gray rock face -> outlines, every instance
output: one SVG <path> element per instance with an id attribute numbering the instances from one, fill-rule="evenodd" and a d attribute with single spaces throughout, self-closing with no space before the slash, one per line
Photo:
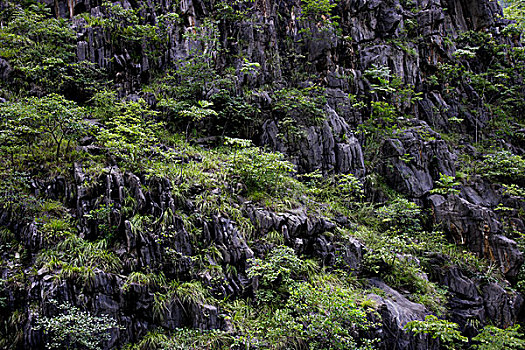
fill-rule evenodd
<path id="1" fill-rule="evenodd" d="M 482 323 L 486 322 L 486 315 L 483 303 L 483 297 L 478 290 L 477 285 L 455 266 L 439 268 L 440 262 L 434 261 L 433 277 L 437 278 L 439 284 L 447 287 L 449 295 L 448 300 L 452 321 L 458 323 L 466 332 L 472 332 L 471 322 L 475 320 Z M 446 264 L 448 262 L 442 262 Z"/>
<path id="2" fill-rule="evenodd" d="M 362 266 L 362 260 L 366 250 L 365 246 L 358 240 L 353 238 L 349 240 L 342 241 L 338 241 L 327 234 L 334 230 L 335 224 L 321 217 L 306 215 L 305 211 L 297 211 L 281 213 L 276 213 L 249 205 L 246 208 L 246 213 L 256 228 L 259 235 L 263 237 L 271 231 L 276 231 L 282 233 L 284 239 L 284 243 L 294 248 L 298 254 L 306 254 L 315 256 L 321 259 L 324 264 L 329 266 L 334 264 L 336 257 L 340 257 L 345 263 L 344 268 L 350 272 L 358 273 Z"/>
<path id="3" fill-rule="evenodd" d="M 512 293 L 507 291 L 499 285 L 495 283 L 488 283 L 481 288 L 483 294 L 487 320 L 491 320 L 495 324 L 502 328 L 505 328 L 515 323 L 520 318 L 520 312 L 523 312 L 524 299 L 522 295 L 518 293 Z"/>
<path id="4" fill-rule="evenodd" d="M 512 278 L 516 276 L 524 260 L 523 254 L 519 249 L 515 241 L 503 236 L 502 226 L 493 211 L 485 207 L 473 204 L 455 195 L 451 195 L 447 198 L 437 195 L 433 195 L 429 197 L 433 209 L 436 222 L 441 223 L 444 229 L 452 235 L 456 244 L 465 245 L 473 252 L 492 261 L 496 262 L 501 270 L 507 277 Z"/>
<path id="5" fill-rule="evenodd" d="M 441 173 L 450 176 L 455 176 L 455 156 L 449 151 L 445 142 L 441 139 L 439 135 L 430 128 L 423 121 L 419 126 L 413 127 L 398 133 L 392 138 L 385 140 L 381 148 L 381 156 L 382 160 L 378 170 L 392 187 L 400 192 L 413 197 L 419 198 L 429 193 L 433 186 L 433 181 L 438 180 Z"/>
<path id="6" fill-rule="evenodd" d="M 247 259 L 250 259 L 254 257 L 254 253 L 248 246 L 244 238 L 238 230 L 234 227 L 234 223 L 228 219 L 220 217 L 214 217 L 212 223 L 209 225 L 205 224 L 204 229 L 204 236 L 210 238 L 212 242 L 214 242 L 221 253 L 224 263 L 233 265 L 235 266 L 244 265 Z"/>
<path id="7" fill-rule="evenodd" d="M 9 76 L 11 73 L 12 69 L 8 62 L 5 60 L 1 58 L 0 59 L 0 79 L 6 81 L 8 80 Z"/>
<path id="8" fill-rule="evenodd" d="M 292 160 L 298 167 L 299 172 L 309 173 L 319 169 L 325 173 L 352 173 L 360 177 L 365 174 L 363 154 L 360 143 L 351 131 L 346 121 L 337 114 L 330 106 L 326 106 L 327 118 L 319 125 L 312 125 L 303 129 L 301 135 L 292 142 L 284 139 L 282 135 L 286 133 L 279 125 L 279 121 L 269 120 L 263 125 L 262 143 L 269 146 L 277 151 L 290 155 Z"/>
<path id="9" fill-rule="evenodd" d="M 375 294 L 370 294 L 366 296 L 378 304 L 378 310 L 381 316 L 383 325 L 384 349 L 422 350 L 433 349 L 439 349 L 439 343 L 428 335 L 424 336 L 414 336 L 404 331 L 404 327 L 408 322 L 418 320 L 424 320 L 426 315 L 431 314 L 424 306 L 410 301 L 381 281 L 376 279 L 370 279 L 369 284 L 374 287 L 381 289 L 387 295 L 383 297 Z"/>
<path id="10" fill-rule="evenodd" d="M 518 321 L 524 305 L 523 296 L 519 293 L 507 290 L 502 285 L 492 282 L 488 282 L 474 278 L 470 278 L 456 266 L 450 266 L 448 261 L 437 259 L 432 260 L 433 267 L 432 276 L 440 285 L 446 286 L 449 295 L 448 300 L 448 306 L 451 313 L 451 320 L 459 324 L 466 335 L 473 336 L 477 334 L 477 330 L 473 324 L 473 319 L 483 325 L 490 324 L 503 328 Z"/>

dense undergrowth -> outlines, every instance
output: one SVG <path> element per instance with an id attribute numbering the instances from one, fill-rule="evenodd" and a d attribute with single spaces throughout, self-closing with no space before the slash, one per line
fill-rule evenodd
<path id="1" fill-rule="evenodd" d="M 299 174 L 286 155 L 256 145 L 256 134 L 263 121 L 258 95 L 271 96 L 269 110 L 280 118 L 282 142 L 289 145 L 304 137 L 307 125 L 320 125 L 327 118 L 325 88 L 314 79 L 292 78 L 286 86 L 280 82 L 244 90 L 239 80 L 257 77 L 261 66 L 245 59 L 243 66 L 216 67 L 216 56 L 227 52 L 217 26 L 228 17 L 248 16 L 250 11 L 221 1 L 216 15 L 184 35 L 193 43 L 188 55 L 165 70 L 157 69 L 138 95 L 126 96 L 114 91 L 110 71 L 86 61 L 77 62 L 75 34 L 70 21 L 54 18 L 42 4 L 10 2 L 2 8 L 0 34 L 0 55 L 11 66 L 10 81 L 0 81 L 0 209 L 20 224 L 0 226 L 0 260 L 5 272 L 0 281 L 0 348 L 19 348 L 27 329 L 21 328 L 30 308 L 39 318 L 34 331 L 42 331 L 49 348 L 98 349 L 120 325 L 112 318 L 45 298 L 8 306 L 7 294 L 28 288 L 29 278 L 46 272 L 57 285 L 68 280 L 81 292 L 95 289 L 99 273 L 108 273 L 124 280 L 124 294 L 143 287 L 153 295 L 152 318 L 159 326 L 133 344 L 122 345 L 128 349 L 289 349 L 373 349 L 380 345 L 373 335 L 382 323 L 371 294 L 388 297 L 383 290 L 368 286 L 369 278 L 379 278 L 414 302 L 422 304 L 436 317 L 407 326 L 412 332 L 428 334 L 450 348 L 486 348 L 487 338 L 503 339 L 496 349 L 517 349 L 524 345 L 517 327 L 503 331 L 493 326 L 479 327 L 480 334 L 473 340 L 459 334 L 456 324 L 446 322 L 448 294 L 432 277 L 436 261 L 460 267 L 476 280 L 507 283 L 497 265 L 458 246 L 432 219 L 430 211 L 391 188 L 375 170 L 383 160 L 377 154 L 382 141 L 412 127 L 411 113 L 422 96 L 384 66 L 373 66 L 364 73 L 371 90 L 351 96 L 355 108 L 368 117 L 359 128 L 368 175 L 309 172 Z M 442 174 L 431 193 L 454 197 L 471 178 L 483 177 L 503 187 L 507 196 L 525 198 L 525 158 L 497 145 L 496 140 L 503 137 L 523 142 L 523 77 L 523 47 L 516 43 L 502 45 L 487 33 L 471 32 L 447 40 L 457 47 L 454 61 L 443 63 L 438 72 L 428 77 L 427 92 L 445 87 L 447 98 L 462 100 L 464 113 L 432 125 L 451 146 L 461 148 L 467 140 L 477 151 L 477 158 L 464 154 L 456 177 Z M 96 194 L 104 179 L 117 171 L 136 174 L 142 181 L 143 192 L 154 191 L 154 184 L 167 180 L 180 211 L 145 212 L 133 193 L 124 193 L 123 205 L 116 205 L 103 194 L 85 217 L 76 217 L 72 195 L 55 198 L 43 189 L 51 178 L 74 184 L 76 168 L 85 175 L 80 186 Z M 148 23 L 142 12 L 105 3 L 109 17 L 101 18 L 83 14 L 83 26 L 103 28 L 117 50 L 126 48 L 131 56 L 145 54 L 153 61 L 160 59 L 170 40 L 167 30 L 181 20 L 175 11 L 163 16 L 155 26 Z M 262 234 L 246 214 L 248 204 L 278 213 L 301 211 L 339 224 L 325 234 L 335 246 L 334 261 L 325 261 L 313 256 L 299 256 L 288 246 L 286 234 L 275 230 Z M 206 238 L 203 223 L 218 217 L 230 219 L 249 247 L 257 246 L 259 254 L 241 264 L 228 264 L 220 247 Z M 126 249 L 125 220 L 133 233 L 152 232 L 169 265 L 190 267 L 179 274 L 163 266 L 137 267 L 121 251 Z M 176 304 L 189 314 L 195 305 L 212 305 L 219 308 L 225 328 L 218 330 L 161 327 Z M 305 1 L 304 21 L 317 19 L 324 31 L 339 30 L 336 16 L 329 16 L 336 3 Z M 367 248 L 359 272 L 348 268 L 344 250 L 356 239 Z M 252 279 L 252 288 L 235 295 L 221 292 L 220 285 L 238 275 Z M 193 254 L 184 257 L 170 246 L 179 226 L 188 233 Z M 19 227 L 31 223 L 44 239 L 36 248 L 23 245 Z M 523 209 L 500 205 L 497 209 L 502 216 L 525 218 Z M 525 239 L 508 221 L 506 233 L 523 247 Z M 524 272 L 507 289 L 525 291 Z M 92 237 L 82 233 L 80 222 L 88 222 L 98 234 Z M 467 83 L 479 98 L 475 103 L 461 92 Z M 522 35 L 519 28 L 507 28 L 507 43 Z M 407 32 L 407 41 L 396 45 L 411 45 L 411 33 Z M 434 135 L 423 133 L 422 138 L 433 142 Z"/>

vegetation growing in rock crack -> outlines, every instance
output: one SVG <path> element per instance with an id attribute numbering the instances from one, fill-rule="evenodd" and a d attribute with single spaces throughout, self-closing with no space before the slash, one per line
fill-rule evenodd
<path id="1" fill-rule="evenodd" d="M 520 349 L 525 346 L 523 327 L 525 280 L 525 169 L 524 4 L 518 0 L 437 2 L 321 0 L 224 0 L 184 2 L 138 1 L 129 2 L 10 0 L 0 3 L 0 349 L 50 348 L 91 349 Z"/>

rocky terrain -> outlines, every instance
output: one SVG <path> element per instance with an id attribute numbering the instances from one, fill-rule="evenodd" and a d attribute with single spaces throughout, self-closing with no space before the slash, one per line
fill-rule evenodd
<path id="1" fill-rule="evenodd" d="M 13 349 L 73 348 L 86 349 L 477 349 L 522 349 L 520 324 L 525 320 L 524 222 L 525 218 L 525 57 L 520 29 L 505 18 L 498 2 L 487 0 L 321 0 L 207 0 L 119 1 L 7 1 L 0 5 L 0 289 L 0 348 Z"/>

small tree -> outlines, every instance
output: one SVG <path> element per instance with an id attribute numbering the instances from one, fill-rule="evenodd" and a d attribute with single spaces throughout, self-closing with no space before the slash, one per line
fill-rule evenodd
<path id="1" fill-rule="evenodd" d="M 49 137 L 55 148 L 55 159 L 59 160 L 63 143 L 67 143 L 66 150 L 68 149 L 71 141 L 77 138 L 83 133 L 87 131 L 87 124 L 82 120 L 85 112 L 83 108 L 78 106 L 75 102 L 67 100 L 62 96 L 55 94 L 51 94 L 42 98 L 33 97 L 14 103 L 0 105 L 0 114 L 6 125 L 5 134 L 12 138 L 11 142 L 15 146 L 19 144 L 33 144 L 40 140 L 45 140 Z"/>

